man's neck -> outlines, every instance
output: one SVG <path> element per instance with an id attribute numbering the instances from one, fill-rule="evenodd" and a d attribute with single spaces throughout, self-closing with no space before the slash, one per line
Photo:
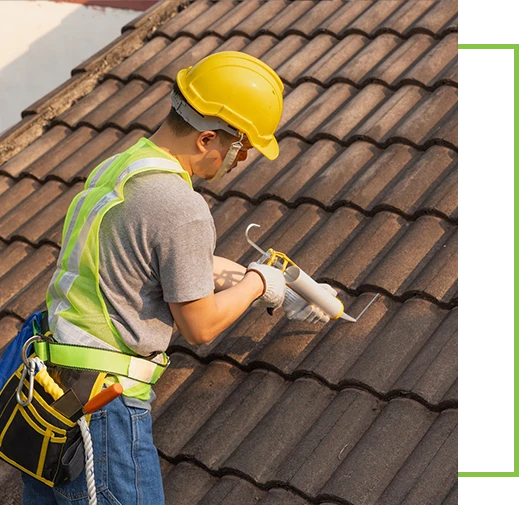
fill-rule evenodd
<path id="1" fill-rule="evenodd" d="M 166 152 L 170 155 L 178 160 L 184 170 L 188 172 L 191 177 L 193 174 L 188 153 L 185 152 L 185 140 L 182 146 L 182 140 L 173 135 L 168 128 L 166 124 L 164 124 L 148 139 L 158 147 Z"/>

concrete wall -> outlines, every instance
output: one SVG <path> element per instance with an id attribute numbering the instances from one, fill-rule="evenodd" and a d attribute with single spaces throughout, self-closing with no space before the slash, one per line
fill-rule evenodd
<path id="1" fill-rule="evenodd" d="M 1 0 L 0 5 L 0 83 L 0 133 L 21 119 L 21 111 L 55 88 L 70 77 L 72 69 L 119 36 L 124 25 L 142 13 L 140 11 L 46 1 L 22 0 Z"/>

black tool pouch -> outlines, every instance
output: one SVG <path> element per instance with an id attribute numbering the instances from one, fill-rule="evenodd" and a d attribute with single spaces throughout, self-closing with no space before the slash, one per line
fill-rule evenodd
<path id="1" fill-rule="evenodd" d="M 57 484 L 76 478 L 80 473 L 84 465 L 84 454 L 81 434 L 78 424 L 71 421 L 50 406 L 54 401 L 39 383 L 35 381 L 32 401 L 25 408 L 17 402 L 17 390 L 22 376 L 23 364 L 10 378 L 0 393 L 0 457 L 12 465 L 51 487 Z M 22 398 L 27 399 L 29 382 L 26 378 L 21 393 Z"/>

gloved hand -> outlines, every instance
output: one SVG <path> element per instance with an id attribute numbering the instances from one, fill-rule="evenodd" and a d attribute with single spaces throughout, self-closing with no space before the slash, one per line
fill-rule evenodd
<path id="1" fill-rule="evenodd" d="M 298 320 L 302 321 L 311 322 L 315 324 L 319 322 L 326 323 L 330 320 L 329 316 L 319 308 L 309 304 L 305 300 L 289 287 L 287 285 L 285 298 L 283 304 L 283 309 L 285 312 L 288 319 Z M 329 285 L 324 283 L 318 284 L 335 297 L 337 295 L 337 291 Z"/>
<path id="2" fill-rule="evenodd" d="M 252 307 L 266 307 L 277 308 L 282 305 L 285 295 L 286 286 L 283 274 L 280 270 L 274 267 L 254 262 L 253 262 L 248 265 L 247 271 L 256 271 L 263 279 L 265 287 L 265 291 L 263 295 L 253 302 Z"/>

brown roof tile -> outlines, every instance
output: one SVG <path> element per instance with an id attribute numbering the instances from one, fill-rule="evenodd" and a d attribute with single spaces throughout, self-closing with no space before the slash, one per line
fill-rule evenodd
<path id="1" fill-rule="evenodd" d="M 123 81 L 127 80 L 132 76 L 138 76 L 150 82 L 166 68 L 171 63 L 176 60 L 193 46 L 197 44 L 196 40 L 189 37 L 178 37 L 173 44 L 169 39 L 159 36 L 152 39 L 139 50 L 110 71 L 108 77 L 114 77 Z"/>
<path id="2" fill-rule="evenodd" d="M 16 336 L 22 325 L 22 321 L 14 316 L 7 315 L 0 317 L 0 352 L 2 352 L 6 345 Z"/>
<path id="3" fill-rule="evenodd" d="M 441 505 L 458 503 L 452 500 L 451 486 L 457 486 L 451 477 L 457 473 L 457 424 L 455 412 L 449 412 L 438 417 L 434 423 L 382 495 L 377 503 L 381 505 L 392 505 L 396 503 L 407 505 L 422 503 L 426 503 L 430 496 L 435 496 L 440 500 L 445 498 Z"/>
<path id="4" fill-rule="evenodd" d="M 255 200 L 265 195 L 273 195 L 269 188 L 274 181 L 278 180 L 284 171 L 288 171 L 298 158 L 303 155 L 311 146 L 305 142 L 296 138 L 285 138 L 280 143 L 280 153 L 278 158 L 271 163 L 255 151 L 249 151 L 248 159 L 230 173 L 225 178 L 213 183 L 202 180 L 197 180 L 196 187 L 201 188 L 221 197 L 234 194 L 244 195 Z M 298 181 L 294 179 L 293 184 L 297 185 Z"/>
<path id="5" fill-rule="evenodd" d="M 453 33 L 434 43 L 426 35 L 415 35 L 408 40 L 406 44 L 402 46 L 402 51 L 389 60 L 385 61 L 372 75 L 389 84 L 404 81 L 412 80 L 430 86 L 443 81 L 457 82 L 457 59 L 458 39 L 457 34 Z M 427 51 L 422 52 L 422 47 L 427 47 Z M 419 57 L 415 52 L 420 51 Z M 400 69 L 401 73 L 397 74 Z"/>
<path id="6" fill-rule="evenodd" d="M 448 148 L 433 146 L 422 152 L 402 144 L 394 144 L 383 150 L 367 142 L 359 141 L 346 148 L 331 140 L 320 140 L 312 145 L 295 138 L 287 137 L 280 141 L 280 157 L 272 163 L 254 154 L 227 177 L 216 183 L 197 181 L 196 186 L 220 197 L 235 195 L 242 195 L 254 201 L 270 197 L 275 197 L 292 204 L 311 201 L 328 208 L 344 205 L 351 205 L 368 212 L 377 212 L 385 208 L 411 216 L 421 213 L 432 212 L 453 219 L 457 219 L 457 154 Z"/>
<path id="7" fill-rule="evenodd" d="M 223 203 L 221 209 L 214 208 L 213 212 L 219 240 L 216 253 L 245 264 L 254 260 L 257 253 L 247 244 L 244 234 L 246 227 L 252 222 L 260 224 L 262 228 L 254 233 L 259 245 L 265 249 L 269 247 L 283 251 L 293 258 L 309 275 L 329 279 L 334 279 L 348 289 L 358 290 L 373 286 L 388 292 L 396 297 L 407 296 L 412 292 L 421 292 L 443 304 L 449 304 L 456 293 L 457 272 L 455 267 L 456 227 L 437 217 L 423 216 L 414 221 L 408 221 L 392 212 L 378 212 L 372 217 L 365 216 L 353 209 L 342 207 L 331 214 L 313 205 L 301 205 L 290 211 L 280 202 L 269 200 L 247 210 L 247 203 L 230 199 Z M 233 218 L 220 221 L 220 215 L 230 213 Z"/>
<path id="8" fill-rule="evenodd" d="M 368 393 L 348 389 L 336 392 L 308 377 L 289 382 L 273 372 L 258 370 L 245 373 L 222 361 L 214 361 L 198 369 L 197 376 L 170 404 L 155 421 L 156 443 L 160 451 L 170 458 L 187 458 L 198 461 L 211 470 L 221 472 L 225 469 L 240 472 L 260 484 L 286 482 L 288 486 L 313 499 L 323 494 L 336 496 L 357 504 L 356 493 L 368 493 L 374 503 L 396 476 L 400 485 L 387 488 L 395 492 L 418 489 L 427 500 L 439 492 L 447 494 L 456 477 L 455 473 L 444 469 L 444 486 L 438 492 L 438 483 L 422 487 L 421 473 L 412 467 L 402 467 L 408 457 L 428 451 L 429 459 L 420 459 L 420 465 L 427 461 L 452 465 L 453 431 L 456 426 L 456 416 L 449 413 L 437 414 L 410 400 L 380 401 Z M 366 478 L 370 469 L 378 466 L 381 481 Z M 238 496 L 246 491 L 239 485 Z M 172 355 L 174 368 L 178 353 Z"/>
<path id="9" fill-rule="evenodd" d="M 411 292 L 422 292 L 441 302 L 448 304 L 456 294 L 457 271 L 455 267 L 439 269 L 446 255 L 452 255 L 452 247 L 456 248 L 456 241 L 447 246 L 450 237 L 455 231 L 455 227 L 438 218 L 424 216 L 411 223 L 390 213 L 380 212 L 368 221 L 360 223 L 361 229 L 351 230 L 356 238 L 349 243 L 347 237 L 340 251 L 330 251 L 330 256 L 324 256 L 334 260 L 328 262 L 329 266 L 320 269 L 315 273 L 329 279 L 334 279 L 346 286 L 356 289 L 362 286 L 378 286 L 396 296 L 403 296 Z M 341 213 L 340 209 L 332 215 L 337 215 L 337 221 L 330 219 L 330 231 L 324 231 L 313 240 L 325 241 L 326 233 L 333 233 L 332 223 L 351 223 L 351 218 L 348 212 Z M 310 260 L 311 265 L 317 263 Z M 307 247 L 313 248 L 309 243 Z"/>
<path id="10" fill-rule="evenodd" d="M 145 131 L 137 129 L 125 134 L 112 128 L 107 128 L 99 133 L 89 127 L 83 126 L 73 131 L 64 126 L 55 126 L 29 147 L 20 152 L 0 168 L 0 172 L 13 177 L 18 177 L 28 174 L 42 182 L 50 177 L 64 181 L 68 184 L 72 184 L 78 180 L 85 180 L 89 173 L 100 163 L 112 155 L 123 151 L 132 145 L 142 136 L 150 136 Z"/>
<path id="11" fill-rule="evenodd" d="M 458 25 L 458 4 L 457 0 L 435 0 L 434 4 L 431 7 L 411 28 L 411 30 L 416 30 L 418 29 L 427 30 L 434 33 L 439 33 L 457 31 Z M 416 0 L 418 4 L 420 0 Z"/>
<path id="12" fill-rule="evenodd" d="M 218 482 L 204 497 L 203 501 L 207 503 L 220 503 L 224 502 L 229 505 L 239 505 L 247 503 L 258 503 L 260 499 L 266 492 L 243 479 L 232 476 L 221 478 Z"/>
<path id="13" fill-rule="evenodd" d="M 438 36 L 457 26 L 456 21 L 452 19 L 456 11 L 456 2 L 452 1 L 423 0 L 415 1 L 399 0 L 352 2 L 345 2 L 338 0 L 328 0 L 324 2 L 313 0 L 300 0 L 293 2 L 287 0 L 269 1 L 255 0 L 248 2 L 225 0 L 214 2 L 206 0 L 197 2 L 190 8 L 185 10 L 161 27 L 157 32 L 173 39 L 181 35 L 188 35 L 198 38 L 214 34 L 226 38 L 235 34 L 245 35 L 252 38 L 262 34 L 269 34 L 281 38 L 291 34 L 296 34 L 312 38 L 317 34 L 326 32 L 340 38 L 352 33 L 360 33 L 373 37 L 388 30 L 404 38 L 416 33 L 427 33 Z M 443 4 L 438 8 L 437 3 Z"/>
<path id="14" fill-rule="evenodd" d="M 157 63 L 152 59 L 149 65 L 155 65 L 151 69 L 147 64 L 143 69 L 143 77 L 151 79 L 155 79 L 158 75 L 166 77 L 172 81 L 176 78 L 176 74 L 183 68 L 190 66 L 200 59 L 208 55 L 213 52 L 218 51 L 223 42 L 222 40 L 215 36 L 210 36 L 204 38 L 198 42 L 188 37 L 182 37 L 179 41 L 181 42 L 182 52 L 177 55 L 174 59 L 169 60 L 168 55 L 169 51 L 164 55 L 159 53 Z M 164 59 L 166 57 L 165 66 L 157 73 L 152 74 L 152 72 Z M 172 46 L 175 47 L 177 43 L 173 43 Z M 141 75 L 139 72 L 137 75 Z"/>
<path id="15" fill-rule="evenodd" d="M 457 387 L 457 322 L 458 313 L 456 308 L 449 312 L 436 329 L 432 336 L 422 347 L 412 362 L 400 376 L 393 387 L 398 390 L 406 390 L 411 391 L 433 403 L 452 400 L 457 398 L 457 390 L 450 390 Z"/>
<path id="16" fill-rule="evenodd" d="M 284 31 L 283 36 L 287 33 L 295 33 L 300 34 L 306 37 L 313 37 L 322 30 L 319 26 L 327 19 L 335 15 L 337 11 L 345 3 L 341 0 L 329 0 L 325 2 L 307 2 L 312 6 L 307 10 L 305 9 L 304 13 L 293 22 L 288 29 Z"/>
<path id="17" fill-rule="evenodd" d="M 244 366 L 257 366 L 265 364 L 287 374 L 308 374 L 321 378 L 334 387 L 343 387 L 348 384 L 358 384 L 380 394 L 391 397 L 399 392 L 409 392 L 423 403 L 438 406 L 456 402 L 456 393 L 450 391 L 456 380 L 456 372 L 455 331 L 458 313 L 438 308 L 426 300 L 409 300 L 402 304 L 385 298 L 376 302 L 356 324 L 334 322 L 317 329 L 306 323 L 288 322 L 275 313 L 274 317 L 267 317 L 263 311 L 251 311 L 246 319 L 236 323 L 209 345 L 202 348 L 190 346 L 177 333 L 173 349 L 190 349 L 202 358 L 227 356 Z M 341 295 L 349 314 L 357 316 L 374 294 L 364 294 L 357 298 Z"/>
<path id="18" fill-rule="evenodd" d="M 156 130 L 167 114 L 170 101 L 171 84 L 163 81 L 154 84 L 123 107 L 119 108 L 119 111 L 107 120 L 107 124 L 127 130 L 131 127 L 136 127 L 147 130 L 152 131 Z"/>
<path id="19" fill-rule="evenodd" d="M 25 319 L 35 310 L 41 310 L 45 305 L 45 295 L 47 287 L 54 271 L 59 252 L 55 246 L 45 245 L 37 249 L 27 244 L 20 242 L 14 242 L 0 252 L 0 312 L 14 313 L 21 318 Z"/>
<path id="20" fill-rule="evenodd" d="M 203 0 L 195 3 L 191 8 L 183 10 L 176 16 L 161 26 L 156 33 L 160 35 L 164 35 L 172 39 L 186 34 L 196 38 L 199 38 L 205 30 L 234 7 L 232 0 L 225 0 L 217 2 L 213 2 L 210 0 Z"/>
<path id="21" fill-rule="evenodd" d="M 349 1 L 335 16 L 323 23 L 323 28 L 340 36 L 345 33 L 357 30 L 372 36 L 388 29 L 405 37 L 418 32 L 424 32 L 441 36 L 443 32 L 457 25 L 453 23 L 452 16 L 457 12 L 457 2 L 453 0 L 389 0 L 382 2 L 352 2 L 352 4 L 358 3 L 357 9 L 351 8 Z"/>
<path id="22" fill-rule="evenodd" d="M 219 479 L 201 468 L 191 463 L 185 462 L 180 463 L 171 468 L 167 475 L 163 475 L 163 479 L 165 498 L 166 505 L 196 505 L 200 503 L 208 492 L 218 483 Z"/>
<path id="23" fill-rule="evenodd" d="M 75 129 L 79 123 L 85 124 L 94 128 L 100 128 L 102 124 L 96 117 L 96 115 L 93 111 L 98 110 L 113 109 L 113 100 L 109 100 L 125 86 L 114 79 L 108 79 L 77 103 L 56 118 L 56 123 L 60 123 Z M 128 85 L 128 92 L 132 86 Z"/>
<path id="24" fill-rule="evenodd" d="M 270 20 L 276 17 L 279 13 L 283 11 L 287 4 L 288 3 L 284 0 L 276 2 L 263 2 L 259 8 L 257 9 L 249 16 L 236 25 L 232 33 L 241 34 L 254 38 L 266 32 L 263 28 L 264 24 Z"/>
<path id="25" fill-rule="evenodd" d="M 77 180 L 85 179 L 96 165 L 94 161 L 99 154 L 107 152 L 106 159 L 112 152 L 112 146 L 123 137 L 123 134 L 116 130 L 112 129 L 107 129 L 99 133 L 88 127 L 80 127 L 69 137 L 70 141 L 53 150 L 52 155 L 49 159 L 42 159 L 38 161 L 30 167 L 30 173 L 41 180 L 51 176 L 70 182 Z"/>
<path id="26" fill-rule="evenodd" d="M 457 131 L 453 125 L 457 116 L 457 90 L 450 86 L 444 86 L 431 93 L 416 86 L 405 86 L 393 93 L 381 85 L 371 84 L 359 91 L 351 94 L 351 98 L 346 100 L 341 110 L 331 118 L 319 116 L 312 122 L 314 136 L 326 134 L 343 142 L 348 142 L 351 137 L 358 136 L 369 139 L 383 146 L 395 141 L 402 141 L 423 149 L 435 143 L 444 145 L 453 149 L 457 149 Z M 315 103 L 325 100 L 325 96 L 345 92 L 340 89 L 348 84 L 336 84 L 326 91 Z M 291 130 L 298 134 L 304 126 L 304 117 L 301 126 L 288 124 L 281 131 Z"/>
<path id="27" fill-rule="evenodd" d="M 65 214 L 72 200 L 78 192 L 82 190 L 84 183 L 78 183 L 71 187 L 56 181 L 50 181 L 44 185 L 30 178 L 26 178 L 16 183 L 12 191 L 0 196 L 0 239 L 8 241 L 17 238 L 23 238 L 35 244 L 41 240 L 51 241 L 57 245 L 61 245 L 61 231 Z"/>
<path id="28" fill-rule="evenodd" d="M 223 16 L 219 16 L 223 6 L 219 5 L 217 11 L 215 6 L 207 13 L 209 19 L 216 21 L 209 25 L 204 31 L 205 35 L 214 34 L 222 38 L 228 38 L 238 24 L 242 21 L 247 18 L 260 8 L 262 4 L 262 0 L 250 0 L 246 2 L 232 2 L 225 0 L 219 3 L 227 4 Z M 200 35 L 201 25 L 197 24 L 195 29 L 192 33 L 195 37 Z M 184 27 L 185 30 L 190 27 Z"/>
<path id="29" fill-rule="evenodd" d="M 81 118 L 81 122 L 97 130 L 100 130 L 109 124 L 117 124 L 112 121 L 112 117 L 126 108 L 130 108 L 133 105 L 140 104 L 148 92 L 150 86 L 143 82 L 138 80 L 133 80 L 123 87 L 118 82 L 115 86 L 115 92 L 106 101 L 99 105 L 88 114 Z M 107 85 L 110 81 L 106 81 L 102 85 Z M 147 106 L 151 105 L 147 101 Z M 81 100 L 78 105 L 82 103 Z"/>
<path id="30" fill-rule="evenodd" d="M 432 437 L 428 432 L 434 429 L 434 422 L 439 418 L 445 418 L 442 423 L 449 423 L 452 431 L 456 423 L 456 415 L 447 412 L 437 416 L 415 403 L 404 400 L 394 400 L 388 404 L 358 444 L 352 448 L 344 462 L 322 489 L 324 493 L 340 497 L 352 503 L 362 503 L 362 499 L 369 503 L 375 503 L 395 478 L 395 469 L 399 469 L 412 456 L 414 451 L 422 449 L 421 445 Z M 437 489 L 437 482 L 431 483 L 424 482 L 422 497 L 426 500 L 440 500 L 447 494 L 457 477 L 454 468 L 450 466 L 445 470 L 449 473 L 445 478 L 445 486 Z M 451 449 L 449 463 L 455 462 L 457 444 L 453 444 L 449 431 L 445 429 L 441 442 Z M 378 475 L 375 480 L 372 475 Z"/>
<path id="31" fill-rule="evenodd" d="M 286 37 L 277 43 L 264 57 L 265 61 L 274 68 L 283 80 L 290 83 L 294 83 L 311 78 L 319 80 L 312 72 L 312 64 L 317 61 L 324 61 L 338 45 L 337 40 L 334 36 L 327 34 L 321 34 L 308 41 L 304 36 L 295 34 Z M 354 45 L 355 40 L 350 40 L 348 48 L 352 49 Z M 265 35 L 260 38 L 269 36 Z"/>
<path id="32" fill-rule="evenodd" d="M 271 19 L 265 19 L 265 23 L 262 27 L 260 31 L 266 33 L 272 34 L 280 38 L 291 33 L 301 33 L 294 25 L 299 21 L 305 22 L 302 18 L 308 19 L 308 16 L 313 8 L 316 7 L 316 2 L 312 0 L 299 0 L 296 2 L 285 2 L 286 7 Z M 334 2 L 336 6 L 338 4 Z"/>
<path id="33" fill-rule="evenodd" d="M 30 173 L 29 167 L 39 159 L 53 157 L 58 154 L 54 151 L 57 146 L 64 144 L 73 132 L 69 128 L 62 126 L 57 126 L 52 128 L 29 146 L 2 165 L 0 167 L 0 173 L 8 175 L 12 177 L 18 177 L 25 174 Z"/>
<path id="34" fill-rule="evenodd" d="M 165 503 L 169 505 L 220 505 L 224 503 L 228 505 L 310 505 L 310 502 L 288 490 L 274 487 L 268 490 L 264 490 L 241 478 L 233 475 L 217 478 L 205 470 L 188 461 L 183 461 L 173 467 L 170 463 L 167 474 L 163 474 L 164 480 Z"/>
<path id="35" fill-rule="evenodd" d="M 438 42 L 428 35 L 417 34 L 407 41 L 393 35 L 383 34 L 372 40 L 359 35 L 352 35 L 339 42 L 331 35 L 322 34 L 309 41 L 300 35 L 290 35 L 278 42 L 271 35 L 263 35 L 251 41 L 242 36 L 235 36 L 224 42 L 216 36 L 208 36 L 197 42 L 191 38 L 183 36 L 171 43 L 162 37 L 155 38 L 132 56 L 111 71 L 109 75 L 122 79 L 136 76 L 150 82 L 160 79 L 174 80 L 178 71 L 214 51 L 241 50 L 260 58 L 273 67 L 286 82 L 292 85 L 311 79 L 324 85 L 342 80 L 361 86 L 374 79 L 385 85 L 396 86 L 402 82 L 413 83 L 431 87 L 444 81 L 457 82 L 457 37 L 453 34 Z M 96 96 L 82 100 L 92 103 Z M 102 85 L 98 92 L 106 95 Z M 65 121 L 69 126 L 71 121 Z"/>

